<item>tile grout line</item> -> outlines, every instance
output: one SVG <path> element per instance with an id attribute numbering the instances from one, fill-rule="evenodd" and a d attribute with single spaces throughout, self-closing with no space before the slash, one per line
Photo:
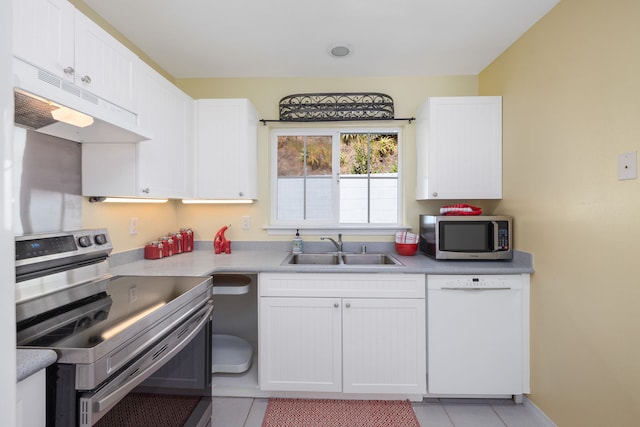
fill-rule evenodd
<path id="1" fill-rule="evenodd" d="M 454 422 L 446 408 L 447 407 L 443 404 L 441 399 L 439 397 L 438 399 L 438 403 L 440 404 L 444 411 L 447 417 L 450 421 L 452 426 L 456 427 Z"/>
<path id="2" fill-rule="evenodd" d="M 504 420 L 496 410 L 493 405 L 493 404 L 490 403 L 489 405 L 494 413 L 497 415 L 498 419 L 503 423 L 505 427 L 509 427 L 505 420 Z"/>
<path id="3" fill-rule="evenodd" d="M 253 407 L 255 403 L 255 398 L 252 398 L 251 404 L 245 416 L 244 422 L 243 423 L 243 427 L 247 427 L 247 423 Z"/>

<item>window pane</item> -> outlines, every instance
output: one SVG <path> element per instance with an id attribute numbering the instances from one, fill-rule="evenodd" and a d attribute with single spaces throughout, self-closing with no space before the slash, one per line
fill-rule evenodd
<path id="1" fill-rule="evenodd" d="M 333 215 L 332 184 L 331 174 L 330 176 L 318 178 L 313 177 L 306 180 L 306 202 L 307 206 L 306 213 L 306 219 L 321 221 L 327 221 L 331 219 Z"/>
<path id="2" fill-rule="evenodd" d="M 304 219 L 304 178 L 278 178 L 277 182 L 278 186 L 277 191 L 278 196 L 277 211 L 277 220 L 300 220 Z"/>
<path id="3" fill-rule="evenodd" d="M 287 176 L 303 176 L 304 172 L 304 136 L 279 136 L 278 139 L 277 158 L 278 170 L 278 177 Z"/>
<path id="4" fill-rule="evenodd" d="M 332 136 L 307 136 L 306 155 L 307 175 L 327 175 L 331 178 L 332 172 Z"/>
<path id="5" fill-rule="evenodd" d="M 369 134 L 349 134 L 345 133 L 341 134 L 340 143 L 340 175 L 363 174 L 368 174 L 369 153 L 368 146 Z"/>
<path id="6" fill-rule="evenodd" d="M 371 154 L 371 163 L 370 167 L 372 175 L 373 174 L 398 173 L 398 141 L 397 134 L 371 134 L 371 146 L 370 150 Z"/>
<path id="7" fill-rule="evenodd" d="M 396 224 L 398 221 L 398 185 L 397 174 L 378 174 L 376 179 L 371 179 L 371 215 L 370 222 L 382 224 Z M 387 176 L 389 178 L 381 178 Z"/>
<path id="8" fill-rule="evenodd" d="M 368 177 L 360 178 L 356 175 L 350 175 L 341 177 L 340 186 L 340 223 L 368 223 Z"/>

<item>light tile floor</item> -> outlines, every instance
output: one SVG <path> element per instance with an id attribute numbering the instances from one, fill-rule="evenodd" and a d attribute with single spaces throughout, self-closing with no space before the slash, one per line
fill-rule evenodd
<path id="1" fill-rule="evenodd" d="M 550 427 L 554 425 L 550 422 L 529 404 L 516 405 L 511 400 L 489 399 L 485 400 L 473 399 L 464 400 L 460 399 L 426 399 L 422 402 L 413 403 L 414 411 L 422 427 Z M 266 410 L 268 399 L 214 397 L 213 402 L 213 410 L 212 427 L 260 427 Z"/>

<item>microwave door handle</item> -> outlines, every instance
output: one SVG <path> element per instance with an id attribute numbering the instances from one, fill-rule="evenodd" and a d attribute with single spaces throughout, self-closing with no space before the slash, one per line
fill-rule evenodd
<path id="1" fill-rule="evenodd" d="M 493 252 L 497 252 L 499 249 L 498 245 L 499 243 L 499 226 L 497 222 L 495 221 L 491 221 L 493 228 Z"/>

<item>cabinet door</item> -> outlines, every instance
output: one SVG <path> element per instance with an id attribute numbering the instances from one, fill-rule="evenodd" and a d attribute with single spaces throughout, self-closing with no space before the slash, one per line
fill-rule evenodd
<path id="1" fill-rule="evenodd" d="M 417 176 L 416 199 L 498 199 L 502 197 L 502 116 L 501 97 L 444 97 L 429 99 L 419 110 L 417 116 Z"/>
<path id="2" fill-rule="evenodd" d="M 528 358 L 523 352 L 527 348 L 528 334 L 524 333 L 524 301 L 528 301 L 525 294 L 526 288 L 521 287 L 519 279 L 515 278 L 512 287 L 505 279 L 485 289 L 463 289 L 447 284 L 435 288 L 429 277 L 428 302 L 428 393 L 485 395 L 490 394 L 521 394 L 527 390 L 525 374 L 529 370 L 523 365 Z"/>
<path id="3" fill-rule="evenodd" d="M 130 143 L 115 144 L 107 143 L 82 144 L 82 196 L 109 196 L 132 197 L 137 196 L 137 189 L 136 144 Z"/>
<path id="4" fill-rule="evenodd" d="M 134 95 L 134 80 L 138 58 L 122 44 L 80 12 L 76 10 L 75 19 L 75 61 L 76 77 L 75 84 L 131 112 L 137 112 Z"/>
<path id="5" fill-rule="evenodd" d="M 341 303 L 339 299 L 327 298 L 270 298 L 260 298 L 259 316 L 260 320 L 259 343 L 260 389 L 265 390 L 338 392 L 342 389 L 341 350 Z"/>
<path id="6" fill-rule="evenodd" d="M 138 172 L 138 196 L 179 198 L 190 196 L 188 175 L 191 171 L 187 163 L 192 154 L 191 134 L 189 129 L 192 125 L 190 104 L 193 100 L 161 76 L 154 70 L 141 63 L 141 78 L 136 80 L 136 88 L 140 97 L 139 118 L 141 127 L 152 132 L 153 139 L 140 142 L 137 146 Z"/>
<path id="7" fill-rule="evenodd" d="M 65 68 L 74 66 L 74 7 L 66 0 L 13 0 L 13 52 L 15 56 L 35 66 L 52 73 L 73 82 L 73 73 L 64 73 Z"/>
<path id="8" fill-rule="evenodd" d="M 424 299 L 362 299 L 344 298 L 343 306 L 343 391 L 350 393 L 399 393 L 422 394 L 426 393 L 426 364 L 425 303 Z"/>
<path id="9" fill-rule="evenodd" d="M 257 199 L 257 113 L 249 101 L 245 99 L 206 99 L 196 101 L 196 118 L 197 128 L 195 156 L 196 172 L 196 197 L 216 199 Z"/>

